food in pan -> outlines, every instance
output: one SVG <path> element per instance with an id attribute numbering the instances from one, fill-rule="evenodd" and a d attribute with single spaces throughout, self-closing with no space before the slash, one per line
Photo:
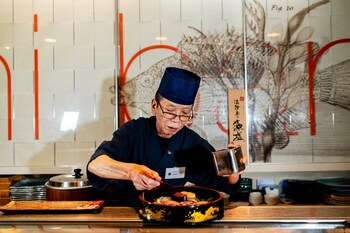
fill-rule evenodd
<path id="1" fill-rule="evenodd" d="M 209 200 L 201 200 L 197 198 L 195 193 L 187 191 L 183 191 L 179 192 L 176 192 L 172 195 L 174 196 L 163 196 L 159 197 L 155 200 L 155 204 L 157 204 L 169 206 L 189 206 L 198 205 L 207 204 Z"/>

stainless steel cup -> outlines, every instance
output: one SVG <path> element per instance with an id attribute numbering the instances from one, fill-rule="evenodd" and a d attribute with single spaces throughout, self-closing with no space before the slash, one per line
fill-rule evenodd
<path id="1" fill-rule="evenodd" d="M 243 161 L 243 156 L 242 151 L 240 146 L 230 149 L 224 149 L 213 152 L 212 151 L 214 162 L 214 163 L 217 173 L 218 176 L 225 176 L 243 171 L 245 169 L 245 165 Z"/>

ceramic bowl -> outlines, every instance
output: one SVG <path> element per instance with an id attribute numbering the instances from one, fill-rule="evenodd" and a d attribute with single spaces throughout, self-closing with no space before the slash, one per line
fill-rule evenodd
<path id="1" fill-rule="evenodd" d="M 264 202 L 269 205 L 275 205 L 279 203 L 279 196 L 274 194 L 268 194 L 264 195 Z"/>

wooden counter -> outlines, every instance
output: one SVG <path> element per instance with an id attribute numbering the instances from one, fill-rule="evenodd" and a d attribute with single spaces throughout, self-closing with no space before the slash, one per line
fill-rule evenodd
<path id="1" fill-rule="evenodd" d="M 330 206 L 326 205 L 316 206 L 309 206 L 280 205 L 276 206 L 240 206 L 227 208 L 224 213 L 224 219 L 213 221 L 216 223 L 241 222 L 343 222 L 350 222 L 350 206 Z M 0 215 L 0 225 L 17 224 L 24 224 L 28 223 L 33 224 L 47 224 L 52 223 L 59 224 L 78 224 L 119 223 L 138 224 L 142 223 L 135 209 L 130 207 L 111 207 L 105 206 L 100 213 L 48 214 L 4 214 Z"/>

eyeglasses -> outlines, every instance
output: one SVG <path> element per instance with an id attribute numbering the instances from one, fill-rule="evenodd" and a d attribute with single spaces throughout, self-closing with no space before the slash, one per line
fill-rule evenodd
<path id="1" fill-rule="evenodd" d="M 189 121 L 192 117 L 192 112 L 191 115 L 179 115 L 169 112 L 164 111 L 160 103 L 157 104 L 159 105 L 163 115 L 165 118 L 171 120 L 177 118 L 175 117 L 179 117 L 179 118 L 181 122 L 185 122 Z"/>

